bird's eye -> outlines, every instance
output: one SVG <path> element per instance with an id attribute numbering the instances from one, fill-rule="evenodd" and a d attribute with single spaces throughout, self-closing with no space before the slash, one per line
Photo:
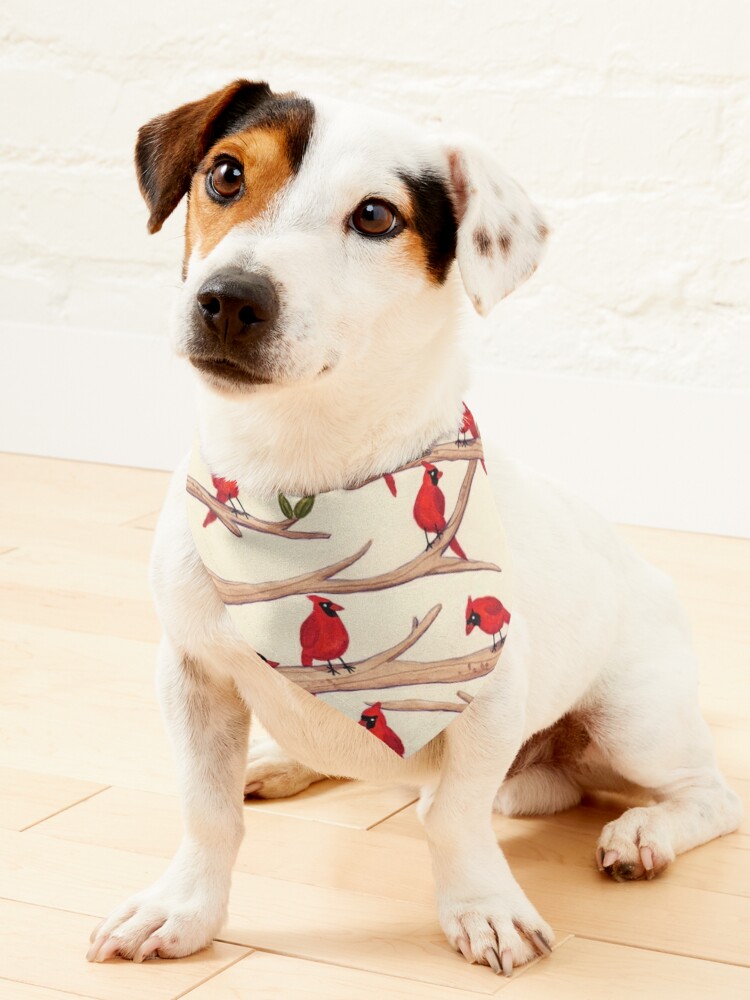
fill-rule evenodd
<path id="1" fill-rule="evenodd" d="M 216 201 L 223 202 L 235 199 L 241 192 L 243 188 L 243 171 L 239 161 L 226 157 L 219 160 L 212 168 L 207 177 L 207 191 Z"/>
<path id="2" fill-rule="evenodd" d="M 374 198 L 368 198 L 361 202 L 352 214 L 349 221 L 349 226 L 364 236 L 376 237 L 387 235 L 402 227 L 403 223 L 395 208 L 383 200 Z"/>

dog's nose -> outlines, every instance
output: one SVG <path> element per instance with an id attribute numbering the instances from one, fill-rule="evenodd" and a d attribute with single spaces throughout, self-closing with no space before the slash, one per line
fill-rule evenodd
<path id="1" fill-rule="evenodd" d="M 263 275 L 247 273 L 238 268 L 217 273 L 204 282 L 196 296 L 198 312 L 205 332 L 217 338 L 223 346 L 228 347 L 235 341 L 247 335 L 260 336 L 270 328 L 278 315 L 278 297 L 271 281 Z"/>

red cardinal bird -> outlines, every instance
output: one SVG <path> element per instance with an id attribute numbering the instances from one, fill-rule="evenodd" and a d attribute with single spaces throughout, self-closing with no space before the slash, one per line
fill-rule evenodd
<path id="1" fill-rule="evenodd" d="M 238 497 L 238 486 L 236 481 L 212 475 L 212 481 L 214 486 L 217 491 L 216 499 L 221 503 L 225 504 L 233 499 Z M 207 526 L 217 519 L 217 515 L 212 511 L 209 510 L 203 522 L 203 527 Z"/>
<path id="2" fill-rule="evenodd" d="M 479 627 L 485 633 L 492 636 L 493 640 L 492 652 L 496 650 L 498 644 L 505 640 L 500 634 L 503 626 L 510 622 L 510 614 L 499 600 L 491 595 L 473 599 L 469 595 L 466 611 L 466 635 L 470 634 L 475 626 Z"/>
<path id="3" fill-rule="evenodd" d="M 472 439 L 479 440 L 480 436 L 479 430 L 473 415 L 464 402 L 463 407 L 463 417 L 462 422 L 459 428 L 459 436 L 456 441 L 457 446 L 467 445 L 466 435 L 468 434 Z M 484 459 L 480 459 L 485 474 L 487 470 Z"/>
<path id="4" fill-rule="evenodd" d="M 404 746 L 400 738 L 388 725 L 381 707 L 381 703 L 377 702 L 362 712 L 359 724 L 365 727 L 382 741 L 402 758 L 404 754 Z"/>
<path id="5" fill-rule="evenodd" d="M 329 672 L 334 675 L 339 673 L 330 661 L 338 659 L 350 674 L 355 668 L 345 663 L 342 657 L 349 645 L 349 635 L 337 612 L 345 609 L 325 597 L 314 595 L 306 595 L 313 604 L 313 610 L 300 626 L 301 660 L 302 666 L 311 667 L 314 660 L 321 660 L 328 663 Z"/>
<path id="6" fill-rule="evenodd" d="M 430 549 L 433 544 L 428 537 L 428 532 L 434 533 L 438 539 L 446 527 L 445 513 L 445 496 L 437 483 L 443 474 L 433 464 L 426 462 L 421 462 L 426 471 L 423 476 L 423 481 L 416 498 L 413 510 L 414 518 L 417 524 L 425 533 L 426 548 Z M 461 558 L 466 559 L 467 557 L 454 535 L 448 546 Z"/>
<path id="7" fill-rule="evenodd" d="M 271 667 L 275 668 L 279 666 L 280 661 L 273 661 L 269 659 L 261 653 L 259 653 L 260 658 L 266 662 Z"/>

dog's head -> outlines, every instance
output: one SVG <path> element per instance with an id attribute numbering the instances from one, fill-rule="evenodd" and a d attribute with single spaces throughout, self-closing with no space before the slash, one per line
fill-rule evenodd
<path id="1" fill-rule="evenodd" d="M 149 230 L 156 233 L 184 195 L 189 196 L 177 347 L 216 389 L 225 392 L 256 391 L 259 386 L 315 380 L 350 363 L 367 364 L 369 352 L 398 354 L 409 348 L 404 336 L 416 338 L 412 347 L 421 348 L 420 331 L 405 329 L 417 317 L 433 317 L 433 329 L 442 311 L 453 309 L 449 277 L 455 260 L 470 300 L 482 315 L 534 272 L 548 232 L 544 222 L 521 188 L 502 172 L 486 149 L 469 138 L 440 138 L 395 117 L 336 101 L 312 101 L 294 94 L 274 94 L 266 84 L 238 80 L 222 90 L 151 121 L 139 130 L 136 158 L 139 185 L 150 210 Z"/>

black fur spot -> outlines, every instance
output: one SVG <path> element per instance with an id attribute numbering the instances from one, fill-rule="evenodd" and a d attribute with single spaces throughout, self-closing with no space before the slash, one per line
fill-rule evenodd
<path id="1" fill-rule="evenodd" d="M 234 115 L 231 122 L 221 134 L 226 135 L 252 128 L 280 128 L 284 133 L 290 166 L 294 172 L 298 171 L 307 149 L 312 131 L 315 116 L 313 103 L 307 99 L 294 94 L 276 95 L 269 91 L 265 99 Z"/>
<path id="2" fill-rule="evenodd" d="M 413 206 L 413 227 L 421 238 L 425 248 L 429 271 L 439 283 L 444 283 L 455 256 L 456 246 L 457 224 L 453 206 L 446 181 L 437 172 L 426 170 L 416 176 L 406 171 L 401 171 L 399 175 L 407 187 L 411 195 Z"/>

